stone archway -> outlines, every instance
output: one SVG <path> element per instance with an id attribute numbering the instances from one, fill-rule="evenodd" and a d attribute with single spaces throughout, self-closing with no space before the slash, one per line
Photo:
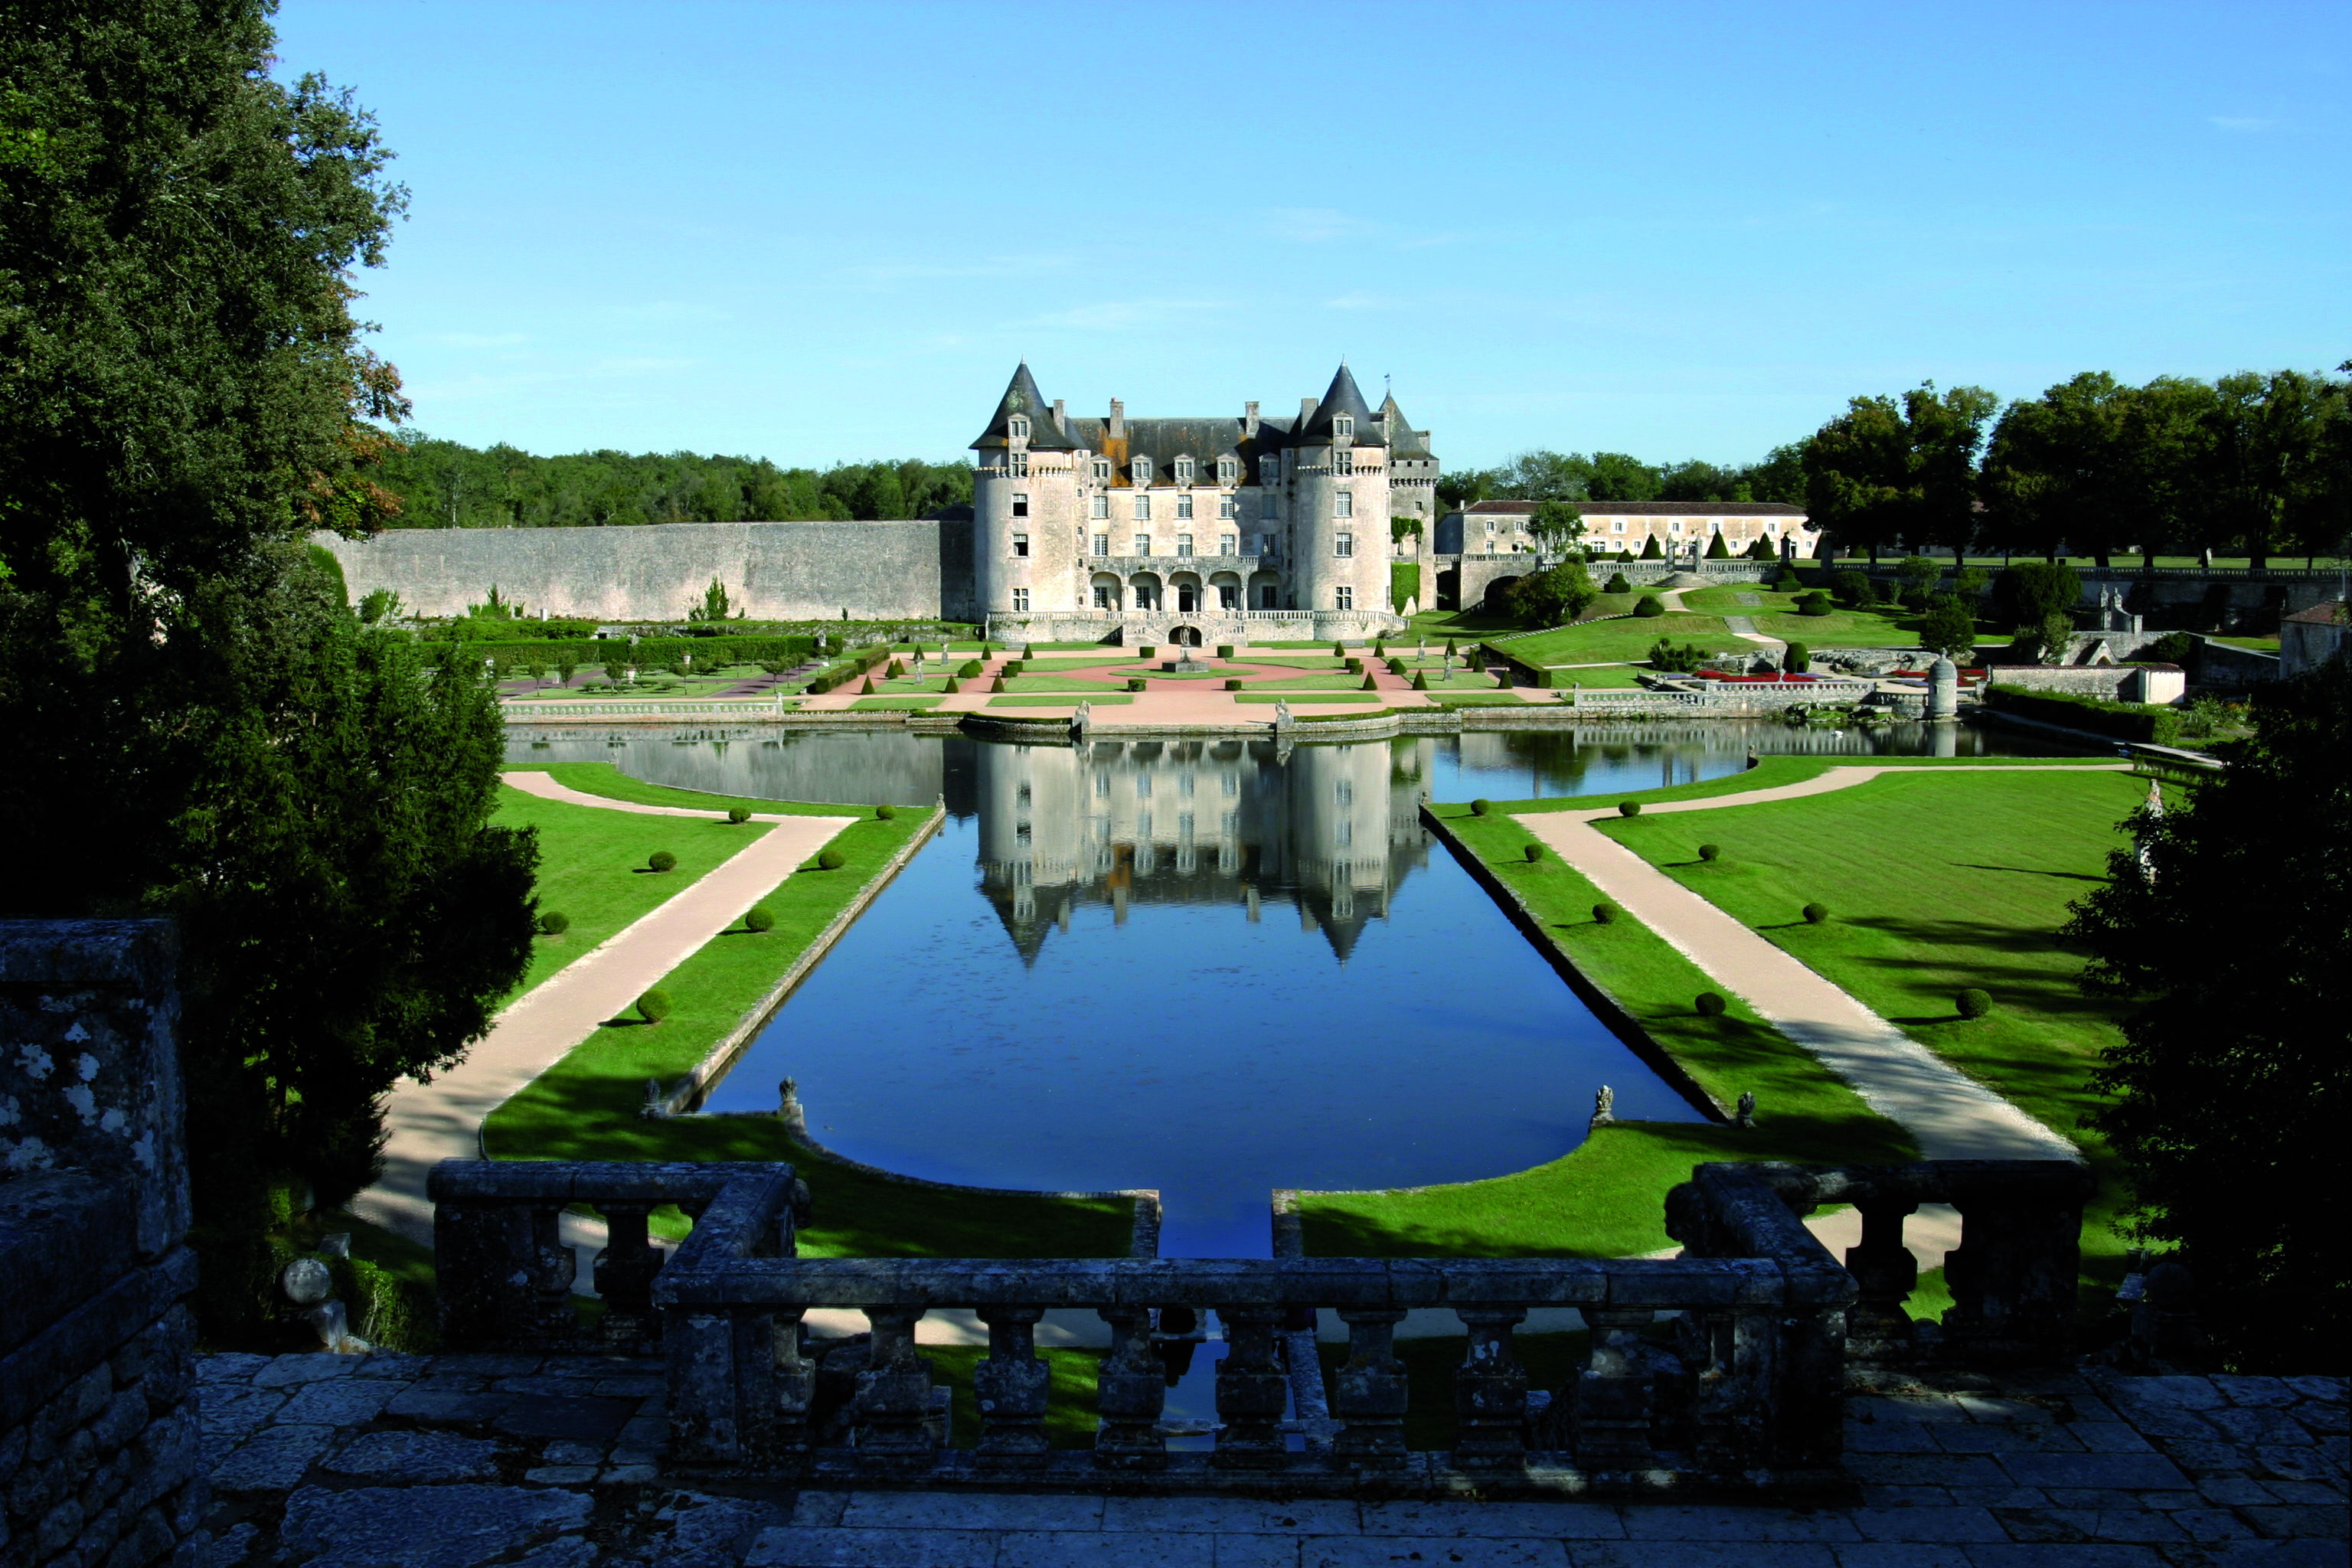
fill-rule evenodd
<path id="1" fill-rule="evenodd" d="M 1449 568 L 1436 573 L 1436 607 L 1441 610 L 1460 610 L 1461 573 L 1458 569 Z"/>
<path id="2" fill-rule="evenodd" d="M 1202 635 L 1199 628 L 1186 625 L 1178 625 L 1171 628 L 1168 638 L 1171 645 L 1191 647 L 1202 646 Z"/>

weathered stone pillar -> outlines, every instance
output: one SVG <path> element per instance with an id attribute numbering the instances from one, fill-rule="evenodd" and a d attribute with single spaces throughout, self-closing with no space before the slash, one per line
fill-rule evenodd
<path id="1" fill-rule="evenodd" d="M 974 1393 L 982 1424 L 978 1455 L 983 1465 L 1018 1467 L 1044 1464 L 1050 1446 L 1043 1426 L 1048 1406 L 1050 1373 L 1045 1363 L 1034 1354 L 1034 1329 L 1045 1309 L 1033 1306 L 992 1306 L 979 1308 L 977 1315 L 989 1330 L 989 1355 L 974 1370 Z"/>
<path id="2" fill-rule="evenodd" d="M 1219 1467 L 1258 1467 L 1274 1461 L 1286 1447 L 1279 1427 L 1287 1402 L 1287 1384 L 1277 1357 L 1276 1334 L 1285 1314 L 1278 1306 L 1238 1305 L 1218 1309 L 1229 1351 L 1215 1373 L 1216 1406 L 1222 1427 L 1213 1458 Z"/>
<path id="3" fill-rule="evenodd" d="M 1579 1468 L 1590 1470 L 1622 1470 L 1647 1468 L 1655 1458 L 1650 1435 L 1651 1402 L 1649 1358 L 1636 1331 L 1653 1321 L 1653 1310 L 1589 1307 L 1582 1310 L 1591 1333 L 1590 1362 L 1574 1384 L 1574 1452 Z"/>
<path id="4" fill-rule="evenodd" d="M 1405 1369 L 1392 1352 L 1393 1328 L 1407 1316 L 1403 1308 L 1339 1308 L 1339 1315 L 1350 1330 L 1349 1356 L 1330 1384 L 1329 1400 L 1333 1412 L 1344 1425 L 1333 1446 L 1339 1458 L 1352 1465 L 1383 1467 L 1405 1464 L 1408 1454 L 1402 1426 L 1410 1403 Z"/>
<path id="5" fill-rule="evenodd" d="M 1166 1467 L 1166 1443 L 1158 1425 L 1164 1405 L 1166 1386 L 1160 1362 L 1152 1350 L 1149 1308 L 1123 1306 L 1097 1309 L 1097 1313 L 1112 1330 L 1112 1347 L 1097 1372 L 1097 1411 L 1100 1417 L 1094 1458 L 1099 1468 L 1124 1469 L 1158 1469 Z"/>
<path id="6" fill-rule="evenodd" d="M 1516 1326 L 1526 1318 L 1526 1308 L 1465 1306 L 1454 1309 L 1467 1333 L 1465 1358 L 1454 1377 L 1458 1435 L 1452 1462 L 1465 1468 L 1517 1468 L 1524 1465 L 1528 1378 L 1524 1368 L 1516 1359 L 1512 1338 Z"/>
<path id="7" fill-rule="evenodd" d="M 915 1329 L 926 1310 L 919 1306 L 892 1305 L 864 1309 L 870 1323 L 869 1368 L 856 1376 L 856 1447 L 866 1451 L 929 1459 L 936 1446 L 929 1426 L 932 1402 L 930 1366 L 916 1348 Z"/>

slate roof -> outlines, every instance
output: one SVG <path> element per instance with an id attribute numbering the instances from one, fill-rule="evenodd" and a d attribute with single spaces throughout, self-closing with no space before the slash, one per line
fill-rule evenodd
<path id="1" fill-rule="evenodd" d="M 1079 445 L 1055 418 L 1051 405 L 1043 398 L 1024 361 L 1018 366 L 989 425 L 979 438 L 971 444 L 972 449 L 997 449 L 1008 447 L 1007 425 L 1013 414 L 1026 414 L 1031 419 L 1030 450 L 1075 450 Z"/>
<path id="2" fill-rule="evenodd" d="M 2347 601 L 2337 601 L 2331 603 L 2323 603 L 2282 617 L 2283 620 L 2309 625 L 2343 625 Z"/>
<path id="3" fill-rule="evenodd" d="M 1414 430 L 1391 394 L 1385 400 L 1380 414 L 1387 424 L 1391 451 L 1393 458 L 1433 459 L 1434 455 L 1428 447 L 1428 432 Z"/>
<path id="4" fill-rule="evenodd" d="M 1257 460 L 1288 445 L 1290 420 L 1261 419 L 1257 437 L 1245 437 L 1243 418 L 1227 416 L 1124 419 L 1124 437 L 1110 437 L 1108 419 L 1072 417 L 1067 424 L 1077 443 L 1110 459 L 1113 468 L 1112 489 L 1131 486 L 1131 461 L 1138 457 L 1150 458 L 1154 481 L 1168 482 L 1176 458 L 1190 456 L 1200 466 L 1200 479 L 1213 484 L 1216 460 L 1226 454 L 1238 458 L 1244 466 L 1237 483 L 1255 483 Z"/>
<path id="5" fill-rule="evenodd" d="M 1726 517 L 1772 516 L 1806 517 L 1805 509 L 1783 503 L 1748 502 L 1628 501 L 1580 500 L 1573 502 L 1584 513 L 1608 516 Z M 1534 500 L 1481 500 L 1465 509 L 1469 513 L 1493 515 L 1528 515 L 1541 503 Z"/>
<path id="6" fill-rule="evenodd" d="M 1356 445 L 1375 446 L 1387 444 L 1348 366 L 1342 363 L 1322 401 L 1295 435 L 1300 445 L 1328 441 L 1332 433 L 1332 420 L 1342 413 L 1354 416 L 1355 425 L 1352 439 Z"/>

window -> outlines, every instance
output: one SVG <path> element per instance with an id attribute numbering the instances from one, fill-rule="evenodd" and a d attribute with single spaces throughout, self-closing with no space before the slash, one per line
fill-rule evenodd
<path id="1" fill-rule="evenodd" d="M 1259 472 L 1261 484 L 1269 486 L 1278 483 L 1280 473 L 1280 454 L 1271 452 L 1260 459 Z"/>
<path id="2" fill-rule="evenodd" d="M 1238 776 L 1232 773 L 1223 773 L 1220 777 L 1222 795 L 1228 798 L 1236 797 L 1238 793 Z M 1228 826 L 1229 832 L 1236 825 L 1228 817 Z"/>
<path id="3" fill-rule="evenodd" d="M 1097 458 L 1092 462 L 1092 476 L 1097 483 L 1108 484 L 1112 477 L 1112 465 L 1108 458 Z"/>
<path id="4" fill-rule="evenodd" d="M 1112 589 L 1104 585 L 1098 585 L 1093 588 L 1093 599 L 1094 608 L 1107 610 L 1112 607 L 1111 600 Z"/>
<path id="5" fill-rule="evenodd" d="M 1133 483 L 1139 485 L 1149 485 L 1152 480 L 1152 465 L 1149 458 L 1137 458 L 1132 460 L 1130 467 L 1130 474 Z"/>
<path id="6" fill-rule="evenodd" d="M 1220 609 L 1230 611 L 1238 608 L 1239 588 L 1234 585 L 1219 584 L 1217 590 Z"/>
<path id="7" fill-rule="evenodd" d="M 1030 539 L 1026 532 L 1016 531 L 1012 536 L 1012 553 L 1017 557 L 1024 557 L 1030 554 Z"/>
<path id="8" fill-rule="evenodd" d="M 1232 533 L 1221 533 L 1219 537 L 1218 554 L 1224 556 L 1231 556 L 1238 553 L 1238 536 Z"/>
<path id="9" fill-rule="evenodd" d="M 1354 470 L 1352 449 L 1341 448 L 1334 451 L 1334 472 L 1339 475 L 1352 475 Z"/>
<path id="10" fill-rule="evenodd" d="M 1029 496 L 1023 492 L 1015 492 L 1012 499 L 1012 516 L 1018 518 L 1026 518 L 1029 514 Z"/>
<path id="11" fill-rule="evenodd" d="M 1352 438 L 1353 433 L 1353 420 L 1350 415 L 1339 415 L 1335 416 L 1333 423 L 1333 429 L 1335 437 Z"/>
<path id="12" fill-rule="evenodd" d="M 1014 477 L 1026 477 L 1028 473 L 1028 455 L 1025 451 L 1010 453 L 1008 459 L 1010 473 Z"/>
<path id="13" fill-rule="evenodd" d="M 1341 610 L 1351 610 L 1353 606 L 1352 598 L 1352 590 L 1350 586 L 1342 585 L 1335 588 L 1335 608 Z"/>
<path id="14" fill-rule="evenodd" d="M 1151 517 L 1151 505 L 1150 497 L 1144 493 L 1137 493 L 1134 498 L 1133 516 L 1136 521 L 1150 521 Z"/>
<path id="15" fill-rule="evenodd" d="M 1344 847 L 1352 845 L 1352 835 L 1353 822 L 1351 818 L 1343 818 L 1335 825 L 1334 841 L 1336 845 Z"/>
<path id="16" fill-rule="evenodd" d="M 1229 457 L 1219 458 L 1217 466 L 1217 483 L 1222 486 L 1230 486 L 1235 482 L 1237 472 L 1237 467 L 1234 459 Z"/>
<path id="17" fill-rule="evenodd" d="M 1194 514 L 1194 497 L 1189 492 L 1177 496 L 1177 514 L 1180 519 L 1191 519 Z"/>
<path id="18" fill-rule="evenodd" d="M 1008 420 L 1007 430 L 1008 437 L 1016 440 L 1025 440 L 1029 438 L 1031 429 L 1030 421 L 1025 416 L 1014 415 Z"/>
<path id="19" fill-rule="evenodd" d="M 1097 533 L 1092 536 L 1092 554 L 1098 557 L 1107 557 L 1109 553 L 1109 536 L 1106 533 Z"/>
<path id="20" fill-rule="evenodd" d="M 1180 485 L 1189 485 L 1192 482 L 1194 475 L 1194 463 L 1190 458 L 1178 458 L 1173 466 L 1175 482 Z"/>
<path id="21" fill-rule="evenodd" d="M 1197 589 L 1190 584 L 1179 586 L 1177 592 L 1177 607 L 1180 613 L 1186 614 L 1197 613 L 1199 607 L 1197 600 Z"/>
<path id="22" fill-rule="evenodd" d="M 1180 532 L 1177 536 L 1176 554 L 1180 556 L 1190 556 L 1193 554 L 1193 535 L 1189 532 Z"/>
<path id="23" fill-rule="evenodd" d="M 1151 540 L 1150 534 L 1139 532 L 1133 535 L 1133 547 L 1132 553 L 1137 556 L 1149 556 L 1151 552 Z"/>
<path id="24" fill-rule="evenodd" d="M 1339 518 L 1349 518 L 1352 516 L 1352 493 L 1348 491 L 1339 491 L 1335 494 L 1334 516 Z"/>
<path id="25" fill-rule="evenodd" d="M 1090 515 L 1096 519 L 1107 519 L 1109 514 L 1108 498 L 1107 494 L 1097 493 L 1091 498 Z"/>
<path id="26" fill-rule="evenodd" d="M 1350 558 L 1353 553 L 1353 534 L 1349 532 L 1339 532 L 1334 536 L 1334 556 L 1340 558 Z"/>
<path id="27" fill-rule="evenodd" d="M 1260 520 L 1270 523 L 1278 520 L 1278 500 L 1274 494 L 1266 494 L 1260 499 Z"/>
<path id="28" fill-rule="evenodd" d="M 1219 498 L 1218 515 L 1222 518 L 1231 519 L 1236 516 L 1235 498 L 1230 495 L 1223 495 Z"/>
<path id="29" fill-rule="evenodd" d="M 1096 773 L 1094 794 L 1098 798 L 1108 798 L 1110 793 L 1111 779 L 1108 772 Z"/>
<path id="30" fill-rule="evenodd" d="M 1277 608 L 1277 589 L 1272 585 L 1262 585 L 1259 594 L 1259 609 L 1265 611 L 1272 611 Z"/>
<path id="31" fill-rule="evenodd" d="M 1612 532 L 1622 534 L 1627 531 L 1627 523 L 1622 520 L 1616 520 L 1612 522 Z"/>
<path id="32" fill-rule="evenodd" d="M 1345 806 L 1353 805 L 1354 797 L 1351 781 L 1341 779 L 1334 783 L 1334 800 L 1337 805 Z"/>
<path id="33" fill-rule="evenodd" d="M 1026 613 L 1030 607 L 1030 589 L 1024 587 L 1017 587 L 1012 590 L 1013 608 L 1015 613 Z"/>

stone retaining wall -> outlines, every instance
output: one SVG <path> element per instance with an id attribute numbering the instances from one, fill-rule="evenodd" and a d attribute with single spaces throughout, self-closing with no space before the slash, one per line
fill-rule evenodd
<path id="1" fill-rule="evenodd" d="M 201 1552 L 205 1506 L 194 1381 L 195 1258 L 183 1243 L 190 1216 L 176 1049 L 175 940 L 165 921 L 0 922 L 0 1560 L 11 1564 L 129 1568 Z"/>

